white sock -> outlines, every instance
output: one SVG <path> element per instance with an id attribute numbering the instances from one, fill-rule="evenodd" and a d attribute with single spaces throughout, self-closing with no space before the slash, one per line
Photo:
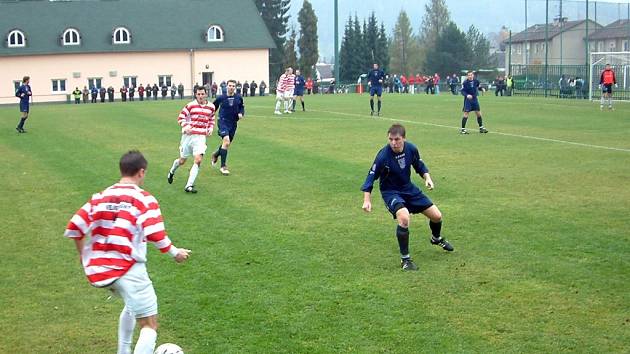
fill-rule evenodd
<path id="1" fill-rule="evenodd" d="M 140 334 L 133 353 L 136 354 L 153 354 L 155 347 L 157 337 L 157 333 L 154 329 L 147 327 L 141 328 Z"/>
<path id="2" fill-rule="evenodd" d="M 289 110 L 289 101 L 287 100 L 284 101 L 284 106 L 285 112 Z"/>
<path id="3" fill-rule="evenodd" d="M 174 174 L 176 170 L 177 170 L 180 165 L 179 163 L 179 159 L 175 159 L 175 161 L 174 161 L 172 166 L 169 172 L 172 174 Z"/>
<path id="4" fill-rule="evenodd" d="M 610 96 L 608 99 L 608 103 L 609 107 L 612 107 L 612 99 Z"/>
<path id="5" fill-rule="evenodd" d="M 198 174 L 199 169 L 199 165 L 195 163 L 193 163 L 193 165 L 190 170 L 188 182 L 187 181 L 186 187 L 193 186 L 196 178 Z"/>
<path id="6" fill-rule="evenodd" d="M 282 102 L 281 100 L 277 100 L 276 102 L 275 111 L 279 111 L 279 110 L 281 106 L 281 102 Z"/>
<path id="7" fill-rule="evenodd" d="M 125 306 L 121 312 L 119 319 L 118 338 L 118 349 L 117 354 L 131 354 L 131 347 L 133 338 L 133 334 L 136 323 L 135 315 L 129 311 Z"/>
<path id="8" fill-rule="evenodd" d="M 600 106 L 604 106 L 604 100 L 606 98 L 602 95 L 600 99 Z"/>

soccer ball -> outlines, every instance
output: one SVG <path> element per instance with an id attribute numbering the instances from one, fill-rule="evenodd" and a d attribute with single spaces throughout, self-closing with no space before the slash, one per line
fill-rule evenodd
<path id="1" fill-rule="evenodd" d="M 181 347 L 175 344 L 170 343 L 166 343 L 157 347 L 155 351 L 154 350 L 154 354 L 184 354 L 184 352 Z"/>

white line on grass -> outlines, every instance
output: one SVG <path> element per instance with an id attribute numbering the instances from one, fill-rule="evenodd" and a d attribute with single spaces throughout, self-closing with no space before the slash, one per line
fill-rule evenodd
<path id="1" fill-rule="evenodd" d="M 526 135 L 522 135 L 509 133 L 505 133 L 493 130 L 490 134 L 494 134 L 506 136 L 543 141 L 579 146 L 600 149 L 625 152 L 630 152 L 630 149 L 611 147 L 606 146 L 582 143 L 549 138 L 545 138 Z M 394 122 L 401 122 L 415 124 L 438 127 L 452 129 L 461 129 L 458 127 L 433 123 L 413 121 L 409 120 L 388 118 L 381 116 L 376 119 L 387 120 Z M 312 111 L 324 113 L 343 115 L 357 117 L 363 117 L 367 119 L 368 116 L 350 113 L 336 112 L 332 111 L 312 110 Z"/>

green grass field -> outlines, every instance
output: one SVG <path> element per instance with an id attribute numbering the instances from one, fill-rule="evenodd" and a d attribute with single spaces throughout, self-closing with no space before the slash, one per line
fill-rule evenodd
<path id="1" fill-rule="evenodd" d="M 618 103 L 614 112 L 600 112 L 597 103 L 570 100 L 481 97 L 481 104 L 490 134 L 477 134 L 475 119 L 469 120 L 470 136 L 459 136 L 461 98 L 449 96 L 384 96 L 383 118 L 370 118 L 367 95 L 306 97 L 309 111 L 279 118 L 272 115 L 273 98 L 246 98 L 247 118 L 242 121 L 227 160 L 233 175 L 224 177 L 206 161 L 197 180 L 198 195 L 183 193 L 188 168 L 180 169 L 172 186 L 166 183 L 166 172 L 178 154 L 179 130 L 175 120 L 183 101 L 146 102 L 85 105 L 34 105 L 24 135 L 14 131 L 19 115 L 17 106 L 0 107 L 0 160 L 3 253 L 0 329 L 0 353 L 113 353 L 116 349 L 117 322 L 123 301 L 109 298 L 106 290 L 91 288 L 82 273 L 73 243 L 62 236 L 69 217 L 94 193 L 118 181 L 117 160 L 127 149 L 140 149 L 150 161 L 145 188 L 159 198 L 169 234 L 176 245 L 194 250 L 190 262 L 179 265 L 150 246 L 148 268 L 158 295 L 160 310 L 159 343 L 175 342 L 188 353 L 564 353 L 628 353 L 630 349 L 630 105 Z M 377 151 L 387 143 L 387 128 L 396 120 L 406 125 L 408 140 L 418 145 L 437 187 L 427 193 L 444 213 L 443 234 L 457 249 L 450 254 L 428 244 L 429 230 L 424 218 L 416 215 L 411 222 L 411 252 L 421 271 L 408 273 L 400 271 L 395 226 L 375 189 L 372 214 L 363 213 L 361 185 Z M 213 135 L 208 145 L 214 149 L 220 141 Z"/>

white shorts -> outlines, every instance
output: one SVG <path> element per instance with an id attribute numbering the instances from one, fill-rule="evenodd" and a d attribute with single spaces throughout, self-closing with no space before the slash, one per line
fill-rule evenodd
<path id="1" fill-rule="evenodd" d="M 290 91 L 285 91 L 283 95 L 284 99 L 286 100 L 293 99 L 293 90 L 288 90 Z"/>
<path id="2" fill-rule="evenodd" d="M 180 157 L 184 158 L 188 158 L 196 155 L 200 155 L 205 154 L 207 148 L 206 141 L 206 136 L 197 134 L 189 135 L 183 134 L 180 143 Z"/>
<path id="3" fill-rule="evenodd" d="M 279 91 L 277 91 L 276 94 L 276 98 L 277 100 L 281 100 L 284 99 L 284 93 Z"/>
<path id="4" fill-rule="evenodd" d="M 157 297 L 146 269 L 146 263 L 136 263 L 129 269 L 127 273 L 120 278 L 110 286 L 111 290 L 116 294 L 122 297 L 128 310 L 132 312 L 136 318 L 142 318 L 157 315 L 158 311 Z"/>

